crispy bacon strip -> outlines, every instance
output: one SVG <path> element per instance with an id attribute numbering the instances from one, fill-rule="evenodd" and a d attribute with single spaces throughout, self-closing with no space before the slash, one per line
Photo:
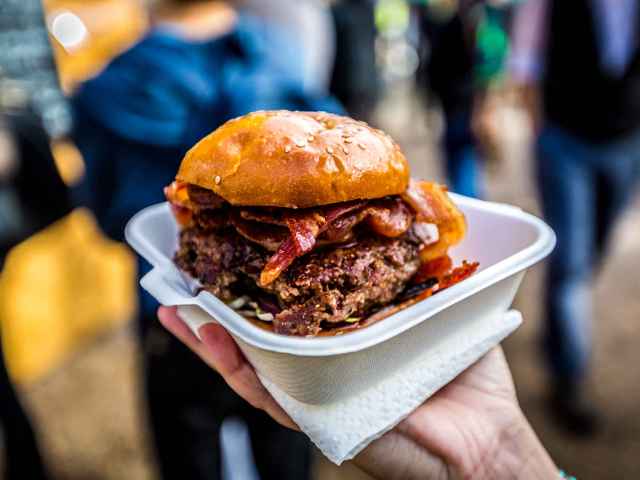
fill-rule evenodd
<path id="1" fill-rule="evenodd" d="M 444 256 L 421 264 L 421 265 L 416 274 L 412 277 L 411 282 L 415 284 L 419 284 L 433 278 L 439 278 L 447 274 L 452 269 L 452 259 L 447 255 Z"/>
<path id="2" fill-rule="evenodd" d="M 296 258 L 312 250 L 316 243 L 316 239 L 326 231 L 330 240 L 346 239 L 355 225 L 366 219 L 372 230 L 379 234 L 389 237 L 396 237 L 404 233 L 410 227 L 414 217 L 400 198 L 374 202 L 370 206 L 363 202 L 352 202 L 331 207 L 326 207 L 302 213 L 296 212 L 286 217 L 287 224 L 291 233 L 291 238 L 282 243 L 278 251 L 269 260 L 261 273 L 260 282 L 262 286 L 267 285 L 277 278 Z M 351 211 L 352 215 L 346 216 Z M 336 224 L 335 228 L 331 227 Z"/>
<path id="3" fill-rule="evenodd" d="M 257 222 L 244 220 L 235 211 L 230 217 L 230 221 L 240 235 L 251 241 L 260 245 L 266 249 L 273 252 L 277 251 L 282 243 L 289 238 L 289 232 L 284 228 L 271 224 L 262 224 Z"/>
<path id="4" fill-rule="evenodd" d="M 413 221 L 413 214 L 401 199 L 389 199 L 376 202 L 374 204 L 353 212 L 348 215 L 344 215 L 332 222 L 324 229 L 322 238 L 331 241 L 344 241 L 351 238 L 353 228 L 359 223 L 366 220 L 370 228 L 375 232 L 381 235 L 393 238 L 403 234 L 411 225 Z M 421 237 L 426 243 L 430 243 L 429 238 L 433 232 L 429 231 L 424 233 Z"/>
<path id="5" fill-rule="evenodd" d="M 474 274 L 477 270 L 479 266 L 479 262 L 468 262 L 465 260 L 461 266 L 455 268 L 443 277 L 439 278 L 437 291 L 443 290 L 464 280 Z"/>
<path id="6" fill-rule="evenodd" d="M 273 282 L 297 257 L 297 252 L 295 243 L 292 237 L 290 237 L 282 243 L 275 254 L 271 257 L 261 272 L 259 281 L 260 285 L 265 286 Z"/>
<path id="7" fill-rule="evenodd" d="M 316 243 L 317 237 L 321 234 L 333 223 L 346 214 L 363 206 L 365 202 L 350 202 L 335 206 L 327 207 L 323 207 L 311 210 L 290 212 L 284 215 L 285 219 L 295 245 L 298 256 L 302 255 L 312 250 Z"/>
<path id="8" fill-rule="evenodd" d="M 425 246 L 421 252 L 421 260 L 425 263 L 445 256 L 449 248 L 459 242 L 464 235 L 466 226 L 463 216 L 450 200 L 444 187 L 430 182 L 418 182 L 411 180 L 409 187 L 401 197 L 369 201 L 357 201 L 303 210 L 246 208 L 231 210 L 229 221 L 241 235 L 275 253 L 269 260 L 260 276 L 260 282 L 263 286 L 272 282 L 298 257 L 313 250 L 320 240 L 321 244 L 349 241 L 353 236 L 353 229 L 359 222 L 365 222 L 373 232 L 388 237 L 397 237 L 406 232 L 414 221 L 425 226 L 423 234 Z M 225 201 L 212 191 L 180 181 L 175 181 L 165 189 L 165 195 L 171 204 L 175 217 L 181 226 L 190 226 L 197 220 L 202 220 L 207 227 L 220 227 L 219 222 L 226 219 L 227 214 L 219 215 L 214 213 L 226 205 Z M 428 228 L 430 224 L 437 235 L 432 235 Z M 279 227 L 287 227 L 288 234 Z"/>
<path id="9" fill-rule="evenodd" d="M 425 189 L 422 185 L 428 182 L 424 182 L 410 179 L 409 185 L 406 191 L 399 196 L 416 212 L 416 220 L 427 223 L 437 223 L 440 217 L 436 209 L 438 205 L 434 205 L 432 197 L 425 194 Z M 434 187 L 444 189 L 444 187 L 433 183 Z"/>
<path id="10" fill-rule="evenodd" d="M 169 202 L 173 213 L 176 220 L 181 227 L 185 227 L 192 224 L 192 210 L 187 191 L 187 183 L 175 181 L 168 186 L 164 188 L 164 192 L 165 196 Z"/>
<path id="11" fill-rule="evenodd" d="M 192 184 L 188 184 L 187 189 L 188 197 L 194 211 L 198 211 L 208 209 L 218 209 L 224 206 L 226 202 L 224 199 L 212 191 Z"/>
<path id="12" fill-rule="evenodd" d="M 397 237 L 405 233 L 409 228 L 413 221 L 413 216 L 404 202 L 399 198 L 385 200 L 376 202 L 366 209 L 367 222 L 370 228 L 375 232 L 381 235 L 392 238 Z"/>
<path id="13" fill-rule="evenodd" d="M 164 188 L 164 195 L 171 204 L 195 211 L 206 209 L 215 209 L 220 208 L 226 203 L 224 199 L 216 194 L 212 191 L 195 185 L 176 180 L 168 186 Z"/>
<path id="14" fill-rule="evenodd" d="M 273 211 L 254 209 L 248 208 L 246 209 L 241 209 L 239 213 L 242 218 L 248 220 L 264 223 L 277 225 L 287 227 L 287 222 L 277 211 Z"/>
<path id="15" fill-rule="evenodd" d="M 198 212 L 209 211 L 221 208 L 226 203 L 223 199 L 212 191 L 185 182 L 175 181 L 164 189 L 164 193 L 171 206 L 172 210 L 177 221 L 183 227 L 189 226 L 193 224 L 193 214 Z"/>
<path id="16" fill-rule="evenodd" d="M 350 202 L 347 202 L 336 205 L 323 208 L 323 215 L 326 221 L 326 225 L 328 225 L 345 215 L 345 214 L 356 210 L 366 205 L 367 202 L 363 201 L 354 201 Z"/>
<path id="17" fill-rule="evenodd" d="M 466 224 L 464 216 L 448 197 L 446 188 L 436 183 L 421 181 L 411 179 L 408 190 L 400 196 L 416 211 L 417 221 L 436 224 L 439 232 L 439 237 L 438 241 L 425 247 L 421 252 L 421 261 L 426 262 L 444 256 L 450 247 L 460 242 L 466 233 Z"/>
<path id="18" fill-rule="evenodd" d="M 193 213 L 190 209 L 173 204 L 170 204 L 174 217 L 179 225 L 182 227 L 186 227 L 192 225 L 193 219 Z"/>
<path id="19" fill-rule="evenodd" d="M 287 217 L 287 224 L 292 235 L 281 244 L 278 250 L 268 261 L 260 275 L 260 285 L 265 286 L 272 282 L 298 257 L 312 250 L 315 245 L 317 237 L 333 222 L 347 213 L 362 206 L 365 202 L 352 202 L 329 207 L 310 212 L 301 213 L 297 212 Z"/>
<path id="20" fill-rule="evenodd" d="M 321 237 L 321 239 L 331 242 L 345 241 L 351 239 L 353 236 L 353 229 L 356 224 L 360 222 L 360 213 L 351 213 L 343 216 L 328 224 Z"/>
<path id="21" fill-rule="evenodd" d="M 187 183 L 178 181 L 174 181 L 168 186 L 164 188 L 164 192 L 165 196 L 170 203 L 174 205 L 179 206 L 186 208 L 191 208 L 187 188 Z"/>
<path id="22" fill-rule="evenodd" d="M 311 214 L 293 215 L 288 216 L 286 220 L 289 231 L 295 246 L 297 257 L 312 250 L 316 242 L 316 238 L 320 232 L 321 227 L 326 224 L 326 218 L 317 213 L 309 213 Z"/>

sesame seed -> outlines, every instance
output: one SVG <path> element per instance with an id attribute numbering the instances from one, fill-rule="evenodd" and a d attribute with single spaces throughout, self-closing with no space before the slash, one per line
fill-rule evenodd
<path id="1" fill-rule="evenodd" d="M 332 154 L 333 154 L 333 148 L 329 146 L 326 149 L 327 153 Z"/>
<path id="2" fill-rule="evenodd" d="M 344 142 L 348 144 L 352 143 L 352 139 L 348 137 L 345 137 L 344 140 Z"/>
<path id="3" fill-rule="evenodd" d="M 301 148 L 306 146 L 306 142 L 302 140 L 297 142 L 296 141 L 296 146 Z"/>
<path id="4" fill-rule="evenodd" d="M 285 153 L 287 153 L 291 152 L 291 147 L 290 145 L 286 145 L 284 149 Z"/>
<path id="5" fill-rule="evenodd" d="M 313 135 L 311 135 L 308 137 L 308 141 L 310 142 L 313 142 L 315 138 Z"/>
<path id="6" fill-rule="evenodd" d="M 358 146 L 363 150 L 367 149 L 366 148 L 366 146 L 362 143 L 358 143 Z"/>
<path id="7" fill-rule="evenodd" d="M 215 179 L 214 178 L 216 184 L 220 184 L 221 180 L 221 177 L 220 176 L 216 176 Z"/>

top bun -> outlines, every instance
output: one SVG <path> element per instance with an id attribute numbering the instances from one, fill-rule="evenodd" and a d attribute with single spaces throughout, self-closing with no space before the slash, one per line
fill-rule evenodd
<path id="1" fill-rule="evenodd" d="M 211 190 L 233 205 L 303 208 L 360 199 L 373 199 L 404 192 L 408 186 L 409 170 L 407 161 L 397 145 L 388 135 L 351 118 L 320 112 L 258 111 L 229 121 L 201 140 L 187 153 L 179 168 L 176 179 Z"/>

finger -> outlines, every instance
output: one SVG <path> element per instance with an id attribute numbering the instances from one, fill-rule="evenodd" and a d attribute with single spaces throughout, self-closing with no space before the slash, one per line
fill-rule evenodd
<path id="1" fill-rule="evenodd" d="M 206 347 L 215 368 L 222 375 L 233 390 L 255 407 L 265 411 L 280 424 L 298 431 L 297 425 L 273 398 L 260 381 L 253 368 L 248 362 L 231 336 L 222 326 L 215 324 L 208 324 L 201 327 L 200 332 L 202 342 Z"/>
<path id="2" fill-rule="evenodd" d="M 512 402 L 516 402 L 516 394 L 511 373 L 502 349 L 499 345 L 492 349 L 466 370 L 453 382 L 444 389 L 445 390 L 458 387 L 459 385 L 463 385 L 467 388 L 472 388 L 483 394 L 488 394 L 494 397 L 499 397 Z"/>
<path id="3" fill-rule="evenodd" d="M 459 425 L 454 421 L 441 421 L 456 415 L 458 411 L 454 403 L 442 398 L 433 397 L 396 426 L 396 431 L 419 445 L 434 456 L 443 459 L 448 463 L 455 464 L 464 459 L 466 452 L 458 451 L 454 445 L 464 445 L 464 438 L 461 438 Z M 459 421 L 463 423 L 467 419 L 461 417 Z"/>
<path id="4" fill-rule="evenodd" d="M 218 371 L 234 391 L 255 407 L 265 411 L 283 426 L 298 430 L 297 426 L 271 396 L 261 383 L 253 369 L 237 346 L 233 339 L 222 326 L 215 324 L 207 324 L 201 327 L 199 331 L 202 341 L 197 338 L 186 324 L 179 318 L 176 307 L 159 307 L 158 316 L 163 326 L 173 334 L 212 368 Z"/>
<path id="5" fill-rule="evenodd" d="M 170 332 L 204 361 L 211 367 L 215 368 L 209 354 L 208 350 L 192 332 L 188 326 L 177 316 L 177 307 L 160 307 L 158 310 L 158 317 L 161 324 Z"/>

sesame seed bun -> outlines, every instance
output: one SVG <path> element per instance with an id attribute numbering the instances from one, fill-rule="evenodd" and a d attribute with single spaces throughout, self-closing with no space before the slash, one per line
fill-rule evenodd
<path id="1" fill-rule="evenodd" d="M 303 208 L 360 199 L 370 199 L 399 194 L 407 189 L 409 178 L 409 167 L 406 159 L 395 142 L 383 132 L 351 118 L 320 112 L 259 111 L 229 121 L 197 143 L 185 156 L 177 173 L 176 179 L 212 190 L 233 205 L 264 206 Z"/>

